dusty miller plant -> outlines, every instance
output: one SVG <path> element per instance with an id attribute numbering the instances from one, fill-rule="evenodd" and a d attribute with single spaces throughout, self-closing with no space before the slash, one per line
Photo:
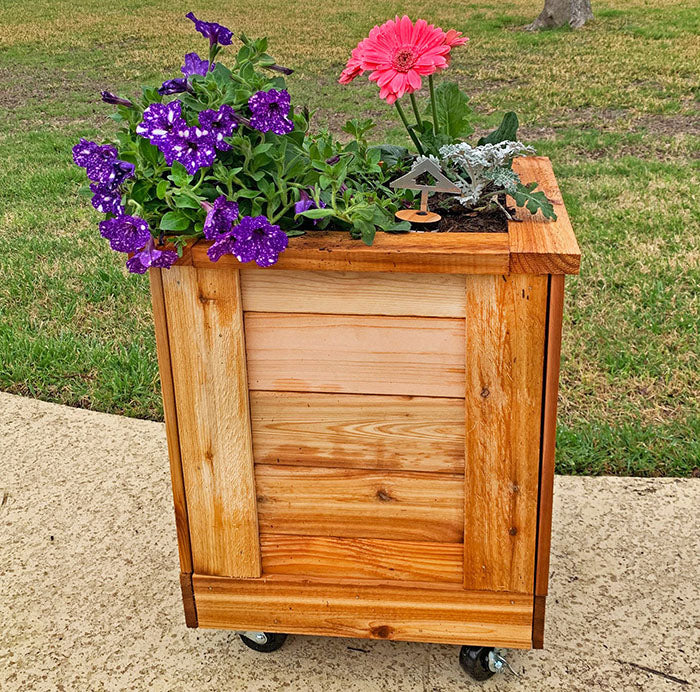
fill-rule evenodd
<path id="1" fill-rule="evenodd" d="M 439 150 L 439 157 L 427 157 L 440 165 L 447 175 L 461 189 L 461 195 L 456 198 L 465 207 L 471 209 L 481 209 L 493 205 L 500 207 L 510 220 L 511 215 L 498 198 L 504 194 L 512 196 L 518 206 L 524 206 L 533 214 L 539 210 L 547 218 L 556 219 L 552 204 L 542 191 L 535 191 L 536 183 L 524 184 L 512 167 L 513 159 L 519 156 L 531 155 L 536 152 L 533 148 L 518 141 L 507 140 L 494 143 L 489 142 L 475 146 L 462 142 L 442 146 Z M 419 157 L 417 163 L 421 162 L 426 157 Z"/>

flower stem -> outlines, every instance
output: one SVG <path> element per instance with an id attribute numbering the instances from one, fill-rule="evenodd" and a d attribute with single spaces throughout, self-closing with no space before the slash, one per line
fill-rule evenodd
<path id="1" fill-rule="evenodd" d="M 433 76 L 431 73 L 428 77 L 430 95 L 430 99 L 433 118 L 434 133 L 438 135 L 439 129 L 438 119 Z"/>
<path id="2" fill-rule="evenodd" d="M 417 102 L 414 93 L 409 94 L 417 125 L 419 129 L 422 129 L 422 120 L 419 111 Z"/>
<path id="3" fill-rule="evenodd" d="M 417 150 L 420 155 L 424 155 L 424 152 L 420 142 L 414 132 L 411 128 L 409 124 L 405 114 L 398 100 L 395 103 L 396 108 L 403 123 Z"/>

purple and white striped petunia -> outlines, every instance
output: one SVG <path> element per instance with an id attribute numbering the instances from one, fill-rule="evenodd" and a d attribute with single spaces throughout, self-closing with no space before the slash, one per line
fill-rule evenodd
<path id="1" fill-rule="evenodd" d="M 173 136 L 181 138 L 186 138 L 190 132 L 186 122 L 182 116 L 180 101 L 176 99 L 167 104 L 154 103 L 149 105 L 144 112 L 142 121 L 136 128 L 136 132 L 147 139 L 156 146 L 162 141 Z"/>
<path id="2" fill-rule="evenodd" d="M 156 249 L 153 239 L 150 237 L 144 248 L 127 260 L 126 267 L 130 273 L 142 274 L 146 272 L 148 268 L 152 267 L 169 268 L 177 261 L 178 257 L 177 253 L 171 250 L 160 250 Z"/>
<path id="3" fill-rule="evenodd" d="M 215 242 L 208 250 L 208 255 L 211 261 L 215 262 L 225 254 L 233 254 L 242 264 L 254 260 L 258 266 L 265 267 L 273 264 L 277 261 L 279 254 L 288 246 L 288 237 L 277 225 L 271 224 L 265 216 L 244 216 L 239 224 L 223 237 Z"/>
<path id="4" fill-rule="evenodd" d="M 185 16 L 195 24 L 195 29 L 205 37 L 209 39 L 211 45 L 217 44 L 222 45 L 230 45 L 232 42 L 232 32 L 227 28 L 215 22 L 208 22 L 197 19 L 193 12 L 189 12 Z"/>
<path id="5" fill-rule="evenodd" d="M 289 117 L 291 100 L 288 91 L 272 89 L 266 91 L 258 91 L 249 98 L 248 105 L 252 114 L 250 120 L 251 126 L 261 132 L 271 131 L 278 135 L 282 135 L 292 132 L 294 125 Z"/>
<path id="6" fill-rule="evenodd" d="M 239 209 L 237 203 L 228 201 L 225 196 L 219 196 L 212 205 L 208 203 L 203 203 L 202 206 L 206 209 L 207 213 L 203 228 L 204 237 L 209 240 L 216 240 L 231 231 L 233 224 L 237 221 L 239 214 Z"/>
<path id="7" fill-rule="evenodd" d="M 210 166 L 214 163 L 216 156 L 216 150 L 213 142 L 208 132 L 196 127 L 190 127 L 187 137 L 173 137 L 165 138 L 157 144 L 164 155 L 169 166 L 175 161 L 182 164 L 190 175 L 194 175 L 200 168 Z"/>
<path id="8" fill-rule="evenodd" d="M 122 215 L 124 210 L 122 204 L 121 192 L 118 187 L 107 185 L 103 185 L 95 183 L 90 183 L 90 190 L 94 193 L 91 201 L 94 208 L 98 211 L 105 214 L 112 214 L 116 216 Z"/>
<path id="9" fill-rule="evenodd" d="M 99 224 L 100 234 L 110 241 L 110 246 L 113 250 L 121 252 L 135 252 L 142 248 L 148 241 L 151 237 L 149 226 L 145 220 L 138 217 L 127 215 L 121 215 L 104 220 Z"/>
<path id="10" fill-rule="evenodd" d="M 213 63 L 210 68 L 209 60 L 201 59 L 197 53 L 192 52 L 185 55 L 184 65 L 181 67 L 181 71 L 185 76 L 186 78 L 195 75 L 205 76 L 209 70 L 214 68 Z"/>
<path id="11" fill-rule="evenodd" d="M 232 135 L 234 130 L 238 127 L 238 123 L 236 114 L 233 108 L 229 104 L 224 104 L 216 111 L 210 109 L 204 110 L 199 113 L 199 120 L 201 127 L 208 132 L 216 148 L 222 151 L 230 150 L 230 145 L 225 142 L 224 138 Z"/>

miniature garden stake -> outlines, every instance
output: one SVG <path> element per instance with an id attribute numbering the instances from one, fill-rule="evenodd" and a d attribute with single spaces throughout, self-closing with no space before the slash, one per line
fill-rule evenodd
<path id="1" fill-rule="evenodd" d="M 420 210 L 408 209 L 401 209 L 394 214 L 399 221 L 407 221 L 414 224 L 431 224 L 439 222 L 442 218 L 439 214 L 432 212 L 428 209 L 428 200 L 429 192 L 442 192 L 454 194 L 461 194 L 461 189 L 446 177 L 438 165 L 429 159 L 425 159 L 408 173 L 389 183 L 392 188 L 421 190 Z M 417 182 L 420 177 L 427 174 L 435 180 L 434 184 L 424 184 Z"/>

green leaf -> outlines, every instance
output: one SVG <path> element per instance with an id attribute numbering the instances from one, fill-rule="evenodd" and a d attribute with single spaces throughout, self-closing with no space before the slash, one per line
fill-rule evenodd
<path id="1" fill-rule="evenodd" d="M 372 146 L 368 148 L 368 154 L 375 151 L 379 152 L 380 156 L 379 160 L 383 161 L 385 165 L 389 168 L 393 167 L 402 160 L 409 158 L 409 152 L 407 148 L 400 146 L 383 144 L 381 145 Z"/>
<path id="2" fill-rule="evenodd" d="M 165 198 L 168 185 L 168 180 L 161 180 L 158 184 L 156 190 L 156 195 L 158 199 L 162 200 Z"/>
<path id="3" fill-rule="evenodd" d="M 445 132 L 441 132 L 436 135 L 433 131 L 433 127 L 430 121 L 424 120 L 421 129 L 414 127 L 413 128 L 422 144 L 426 154 L 432 154 L 439 157 L 439 151 L 442 146 L 453 143 L 453 138 Z"/>
<path id="4" fill-rule="evenodd" d="M 315 219 L 319 219 L 329 217 L 334 215 L 334 211 L 331 209 L 310 209 L 297 215 L 308 218 Z"/>
<path id="5" fill-rule="evenodd" d="M 536 181 L 527 184 L 519 183 L 513 193 L 513 197 L 517 206 L 526 208 L 530 213 L 535 214 L 538 210 L 541 211 L 544 217 L 555 221 L 557 217 L 554 211 L 552 203 L 548 199 L 543 191 L 534 192 L 537 185 Z"/>
<path id="6" fill-rule="evenodd" d="M 498 128 L 486 136 L 479 139 L 477 144 L 480 146 L 486 144 L 496 144 L 505 141 L 515 141 L 517 138 L 517 132 L 519 125 L 518 116 L 512 111 L 506 113 L 503 117 L 502 121 Z"/>
<path id="7" fill-rule="evenodd" d="M 441 82 L 435 90 L 435 102 L 437 110 L 438 124 L 439 131 L 448 135 L 454 140 L 466 137 L 474 131 L 470 123 L 473 112 L 469 104 L 469 98 L 467 94 L 460 90 L 457 84 L 453 82 Z M 425 115 L 433 115 L 429 103 Z"/>
<path id="8" fill-rule="evenodd" d="M 182 212 L 176 211 L 170 211 L 165 213 L 161 219 L 159 226 L 161 230 L 170 231 L 182 231 L 186 230 L 190 227 L 191 221 Z"/>
<path id="9" fill-rule="evenodd" d="M 181 208 L 195 209 L 199 209 L 201 205 L 200 205 L 199 201 L 189 195 L 183 194 L 181 195 L 175 195 L 174 199 L 176 207 Z"/>
<path id="10" fill-rule="evenodd" d="M 175 161 L 171 168 L 171 174 L 169 177 L 176 186 L 183 187 L 189 184 L 193 177 L 188 174 L 186 169 L 179 161 Z"/>

